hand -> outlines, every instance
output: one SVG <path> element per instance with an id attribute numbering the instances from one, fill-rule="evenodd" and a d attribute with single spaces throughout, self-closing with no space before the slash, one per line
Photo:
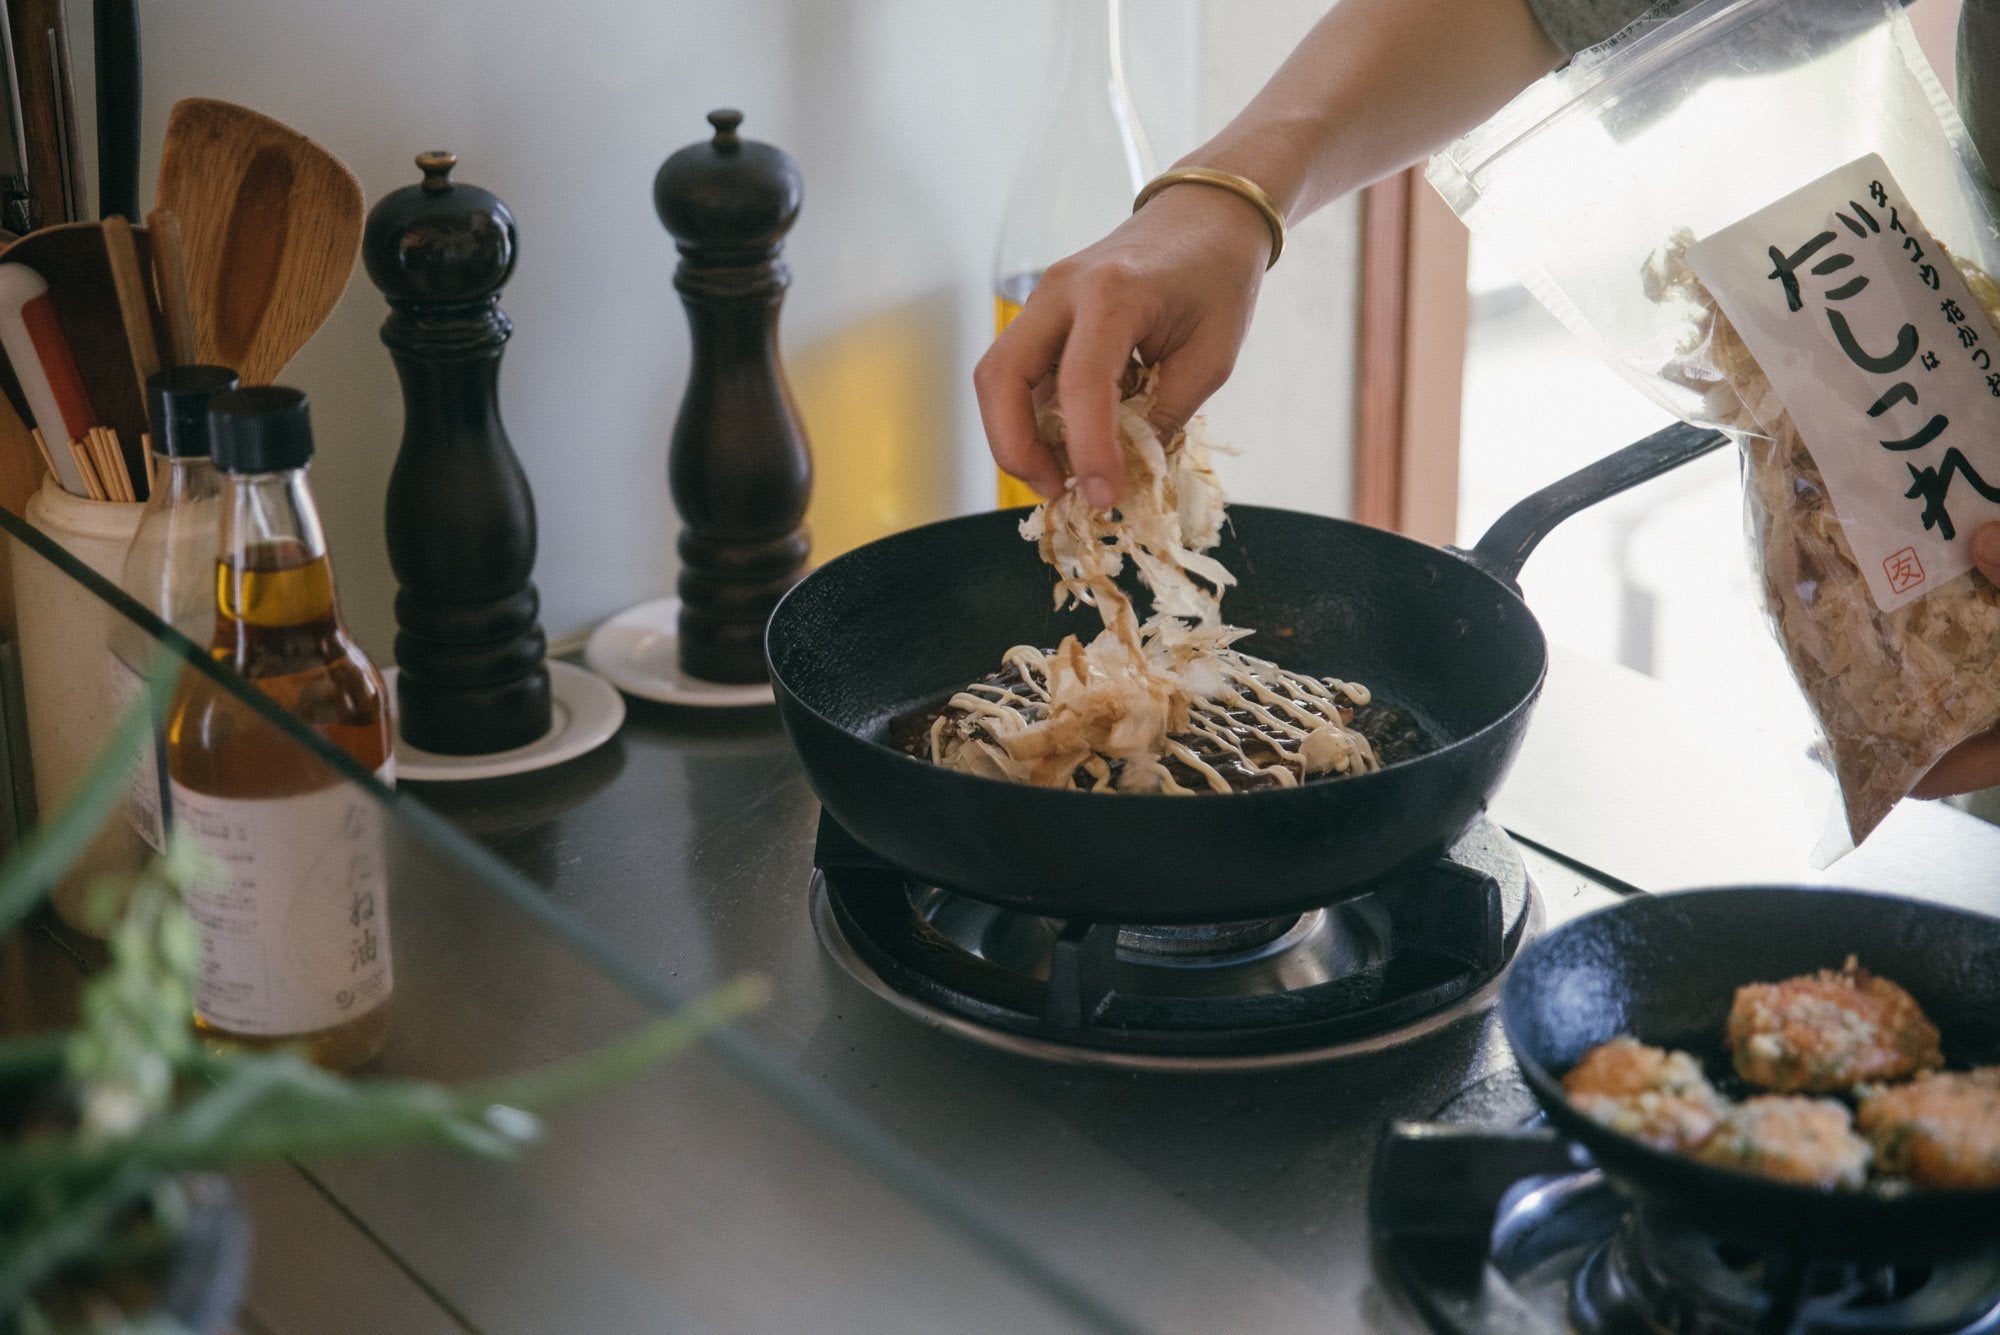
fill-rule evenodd
<path id="1" fill-rule="evenodd" d="M 1064 420 L 1070 468 L 1090 505 L 1102 509 L 1117 503 L 1124 469 L 1113 430 L 1121 380 L 1134 351 L 1160 369 L 1153 423 L 1163 434 L 1177 430 L 1226 379 L 1245 335 L 1269 255 L 1270 233 L 1254 207 L 1226 190 L 1183 183 L 1167 189 L 1098 243 L 1049 267 L 1022 310 L 979 361 L 973 378 L 991 451 L 1000 467 L 1048 497 L 1065 486 L 1064 467 L 1037 438 L 1034 405 L 1052 387 Z"/>
<path id="2" fill-rule="evenodd" d="M 1912 791 L 1913 796 L 1928 798 L 1975 791 L 2000 784 L 2000 727 L 1967 740 L 1951 750 L 1937 762 Z M 1971 551 L 1979 570 L 1987 579 L 2000 586 L 2000 521 L 1984 525 L 1972 535 Z M 2000 671 L 2000 664 L 1971 665 L 1974 670 Z"/>

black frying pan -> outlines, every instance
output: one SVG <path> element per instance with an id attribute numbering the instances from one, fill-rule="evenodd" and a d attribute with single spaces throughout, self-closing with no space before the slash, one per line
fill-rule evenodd
<path id="1" fill-rule="evenodd" d="M 1521 501 L 1469 553 L 1436 548 L 1356 523 L 1276 509 L 1235 505 L 1218 556 L 1239 580 L 1223 600 L 1226 620 L 1258 631 L 1242 647 L 1296 671 L 1356 680 L 1413 714 L 1444 742 L 1436 751 L 1364 776 L 1244 794 L 1176 796 L 1050 790 L 949 771 L 900 753 L 886 743 L 891 720 L 926 708 L 996 669 L 1008 647 L 1096 633 L 1095 612 L 1052 612 L 1053 574 L 1017 531 L 1023 511 L 988 512 L 903 532 L 847 553 L 804 577 L 774 609 L 766 646 L 782 719 L 824 806 L 865 848 L 935 884 L 1004 906 L 1057 917 L 1135 923 L 1230 921 L 1289 912 L 1357 893 L 1379 877 L 1438 857 L 1475 821 L 1512 761 L 1546 670 L 1546 641 L 1512 583 L 1536 542 L 1567 515 L 1722 445 L 1721 434 L 1675 425 Z"/>
<path id="2" fill-rule="evenodd" d="M 1906 987 L 1940 1029 L 1949 1066 L 2000 1064 L 2000 918 L 1893 896 L 1818 888 L 1748 887 L 1637 897 L 1566 924 L 1521 951 L 1503 988 L 1502 1017 L 1523 1076 L 1552 1123 L 1629 1192 L 1660 1202 L 1715 1234 L 1757 1246 L 1831 1257 L 1929 1256 L 2000 1236 L 2000 1190 L 1820 1190 L 1754 1176 L 1655 1149 L 1577 1113 L 1563 1095 L 1559 1079 L 1589 1048 L 1622 1034 L 1704 1058 L 1713 1076 L 1728 1074 L 1723 1027 L 1735 987 L 1838 967 L 1852 953 L 1866 969 Z"/>

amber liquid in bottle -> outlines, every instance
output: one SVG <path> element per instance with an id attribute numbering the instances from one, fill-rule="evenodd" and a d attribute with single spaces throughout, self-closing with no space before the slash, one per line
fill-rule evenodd
<path id="1" fill-rule="evenodd" d="M 1005 329 L 1020 312 L 1040 275 L 1036 273 L 1022 273 L 1009 276 L 1000 282 L 995 297 L 995 336 Z M 997 476 L 998 503 L 1001 508 L 1041 504 L 1042 498 L 1027 484 L 1005 472 L 999 472 Z"/>
<path id="2" fill-rule="evenodd" d="M 217 567 L 217 620 L 211 653 L 369 771 L 381 772 L 391 757 L 391 726 L 384 685 L 370 661 L 340 624 L 331 569 L 312 522 L 312 538 L 245 545 L 233 562 L 227 540 Z M 168 741 L 169 768 L 176 788 L 214 799 L 258 802 L 355 788 L 208 679 L 188 672 L 169 716 Z M 379 996 L 358 998 L 354 1016 L 307 1032 L 240 1033 L 197 1012 L 197 1028 L 210 1041 L 251 1048 L 297 1047 L 322 1068 L 348 1070 L 373 1058 L 386 1042 L 391 1014 L 385 966 Z M 379 913 L 383 937 L 366 948 L 386 950 L 386 907 L 379 876 L 372 881 L 368 913 Z M 380 856 L 380 831 L 359 856 Z M 363 933 L 368 924 L 353 920 L 340 928 Z"/>

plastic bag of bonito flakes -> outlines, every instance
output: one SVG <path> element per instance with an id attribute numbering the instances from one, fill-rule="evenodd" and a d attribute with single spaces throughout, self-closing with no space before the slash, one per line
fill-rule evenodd
<path id="1" fill-rule="evenodd" d="M 1947 749 L 2000 723 L 2000 593 L 1971 566 L 1968 535 L 2000 512 L 2000 285 L 2000 246 L 1970 140 L 1894 0 L 1710 0 L 1667 17 L 1645 20 L 1546 78 L 1431 163 L 1430 181 L 1557 317 L 1652 398 L 1687 421 L 1726 429 L 1741 445 L 1747 526 L 1773 629 L 1816 719 L 1845 810 L 1830 822 L 1822 858 L 1862 840 Z"/>

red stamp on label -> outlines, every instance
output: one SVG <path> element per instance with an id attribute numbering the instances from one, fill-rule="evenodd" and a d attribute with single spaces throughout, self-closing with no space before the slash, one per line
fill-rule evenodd
<path id="1" fill-rule="evenodd" d="M 1888 556 L 1883 562 L 1886 578 L 1893 593 L 1900 595 L 1922 584 L 1926 576 L 1919 557 L 1913 548 L 1907 547 Z"/>

